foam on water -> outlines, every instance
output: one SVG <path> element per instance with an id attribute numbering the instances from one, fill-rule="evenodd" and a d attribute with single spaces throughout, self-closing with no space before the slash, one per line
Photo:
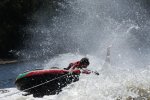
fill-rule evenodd
<path id="1" fill-rule="evenodd" d="M 42 98 L 35 98 L 31 95 L 27 96 L 22 96 L 22 92 L 16 93 L 18 91 L 16 88 L 5 88 L 11 92 L 1 94 L 0 97 L 4 97 L 0 99 L 2 100 L 83 100 L 81 99 L 90 100 L 118 100 L 116 99 L 123 100 L 130 100 L 130 98 L 137 98 L 137 100 L 141 100 L 143 98 L 150 98 L 149 87 L 150 89 L 149 81 L 150 83 L 150 71 L 147 66 L 147 69 L 138 69 L 127 67 L 122 68 L 122 66 L 118 67 L 114 66 L 110 66 L 105 69 L 106 70 L 101 70 L 102 68 L 103 63 L 100 59 L 90 55 L 86 55 L 88 56 L 91 62 L 89 69 L 98 71 L 100 74 L 99 76 L 92 74 L 88 75 L 82 74 L 79 81 L 71 84 L 64 88 L 63 87 L 63 91 L 60 94 L 56 95 L 45 96 Z M 45 69 L 51 68 L 49 67 L 52 66 L 56 66 L 62 68 L 64 68 L 61 66 L 67 66 L 71 61 L 75 61 L 84 56 L 79 54 L 74 54 L 68 53 L 70 54 L 63 54 L 56 57 L 52 59 L 47 63 L 45 63 Z M 71 59 L 68 58 L 72 57 L 71 58 Z"/>

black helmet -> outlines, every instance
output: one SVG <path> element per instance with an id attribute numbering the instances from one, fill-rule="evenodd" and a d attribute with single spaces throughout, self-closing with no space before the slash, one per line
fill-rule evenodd
<path id="1" fill-rule="evenodd" d="M 85 57 L 86 58 L 82 58 L 80 61 L 81 64 L 84 64 L 89 65 L 90 63 L 89 64 L 89 59 Z"/>

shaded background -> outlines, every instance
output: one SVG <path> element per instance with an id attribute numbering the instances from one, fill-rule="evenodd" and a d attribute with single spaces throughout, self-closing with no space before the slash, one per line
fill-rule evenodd
<path id="1" fill-rule="evenodd" d="M 35 12 L 36 12 L 42 8 L 43 10 L 47 4 L 50 8 L 49 11 L 51 16 L 54 16 L 55 12 L 56 14 L 55 10 L 58 6 L 56 2 L 64 2 L 63 0 L 57 0 L 54 2 L 55 0 L 18 0 L 1 0 L 0 3 L 0 40 L 0 58 L 11 58 L 18 57 L 16 54 L 16 52 L 24 48 L 25 47 L 25 43 L 24 43 L 27 39 L 31 38 L 31 33 L 28 33 L 28 31 L 26 31 L 26 26 L 27 28 L 29 24 L 36 24 L 37 22 L 33 19 L 32 18 Z"/>

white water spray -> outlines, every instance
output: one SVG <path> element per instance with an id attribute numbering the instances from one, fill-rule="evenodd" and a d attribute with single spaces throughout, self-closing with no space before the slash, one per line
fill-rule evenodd
<path id="1" fill-rule="evenodd" d="M 21 94 L 16 94 L 9 97 L 2 99 L 25 100 L 79 100 L 83 99 L 88 100 L 130 100 L 134 98 L 138 100 L 142 100 L 144 98 L 149 99 L 150 95 L 149 90 L 150 92 L 150 69 L 146 66 L 145 68 L 142 66 L 149 64 L 142 59 L 149 58 L 149 56 L 145 56 L 145 52 L 143 53 L 139 53 L 139 50 L 146 50 L 141 47 L 140 49 L 137 47 L 141 46 L 139 43 L 146 45 L 144 42 L 139 41 L 139 36 L 138 32 L 142 32 L 142 26 L 135 20 L 140 20 L 145 13 L 145 9 L 144 11 L 138 2 L 132 1 L 131 2 L 122 0 L 84 0 L 68 1 L 66 0 L 67 4 L 65 5 L 60 3 L 59 5 L 63 8 L 70 7 L 69 11 L 61 16 L 53 16 L 53 25 L 47 27 L 43 22 L 39 22 L 41 26 L 39 24 L 32 30 L 38 30 L 32 33 L 34 37 L 33 42 L 33 48 L 37 51 L 36 54 L 39 55 L 38 50 L 44 54 L 54 53 L 54 57 L 46 61 L 43 65 L 45 69 L 52 67 L 58 67 L 62 68 L 67 67 L 69 63 L 80 59 L 85 56 L 89 57 L 91 63 L 89 69 L 98 71 L 100 74 L 99 76 L 91 75 L 80 75 L 80 81 L 67 86 L 63 90 L 59 95 L 49 96 L 45 96 L 42 98 L 35 98 L 31 95 L 24 98 Z M 105 60 L 106 50 L 109 45 L 112 45 L 110 52 L 110 59 L 111 65 L 108 67 L 103 66 Z M 62 49 L 67 53 L 62 54 L 59 54 Z M 11 91 L 16 91 L 16 89 L 7 89 Z M 144 30 L 149 30 L 145 25 Z M 44 19 L 44 16 L 39 17 Z M 38 49 L 36 48 L 35 49 L 39 44 Z M 140 15 L 142 11 L 142 15 Z"/>

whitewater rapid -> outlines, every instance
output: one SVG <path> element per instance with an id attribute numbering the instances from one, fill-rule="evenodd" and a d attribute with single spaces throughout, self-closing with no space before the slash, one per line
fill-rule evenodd
<path id="1" fill-rule="evenodd" d="M 80 79 L 79 81 L 71 84 L 64 88 L 62 92 L 57 95 L 53 95 L 45 96 L 42 98 L 35 98 L 31 95 L 27 96 L 22 96 L 23 92 L 18 91 L 15 86 L 9 87 L 2 86 L 0 90 L 7 90 L 6 93 L 0 93 L 0 100 L 83 100 L 81 99 L 88 100 L 131 100 L 132 98 L 136 98 L 136 100 L 148 100 L 150 97 L 150 70 L 148 66 L 146 68 L 142 67 L 143 68 L 137 68 L 129 66 L 115 66 L 111 65 L 106 67 L 107 68 L 102 68 L 104 62 L 105 61 L 97 57 L 89 55 L 86 55 L 90 60 L 90 65 L 88 69 L 95 71 L 97 71 L 101 74 L 99 76 L 92 74 L 89 75 L 81 74 Z M 56 56 L 51 59 L 48 60 L 43 63 L 44 69 L 48 69 L 54 66 L 58 66 L 59 68 L 63 68 L 67 66 L 69 63 L 80 59 L 85 56 L 79 54 L 75 54 L 69 53 L 67 54 L 63 54 Z M 16 73 L 17 72 L 20 65 L 14 70 L 14 73 L 16 69 Z M 20 73 L 24 70 L 26 69 L 24 68 L 20 69 Z M 5 77 L 6 81 L 8 76 L 11 76 L 11 73 L 10 75 L 6 75 Z M 10 83 L 5 83 L 5 85 L 9 85 L 13 83 L 8 82 Z M 25 68 L 28 69 L 30 68 Z"/>

